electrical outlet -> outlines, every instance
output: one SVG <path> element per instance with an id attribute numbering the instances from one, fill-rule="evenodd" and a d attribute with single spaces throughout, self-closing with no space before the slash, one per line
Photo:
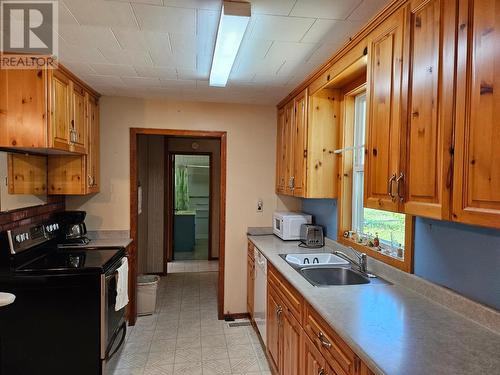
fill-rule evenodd
<path id="1" fill-rule="evenodd" d="M 258 200 L 257 205 L 257 212 L 262 212 L 263 210 L 263 202 L 262 200 Z"/>

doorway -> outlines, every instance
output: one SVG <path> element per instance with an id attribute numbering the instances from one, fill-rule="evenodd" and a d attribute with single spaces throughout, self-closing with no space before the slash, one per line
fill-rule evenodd
<path id="1" fill-rule="evenodd" d="M 134 325 L 137 317 L 136 284 L 138 273 L 145 272 L 139 268 L 145 249 L 141 244 L 140 221 L 144 204 L 145 188 L 141 183 L 140 178 L 143 174 L 139 168 L 141 143 L 145 137 L 156 141 L 161 138 L 163 146 L 161 153 L 157 152 L 148 159 L 158 166 L 158 159 L 164 160 L 162 173 L 149 173 L 162 181 L 164 195 L 162 200 L 154 200 L 148 206 L 149 210 L 162 213 L 163 217 L 150 227 L 158 228 L 158 222 L 163 221 L 163 230 L 156 229 L 152 232 L 159 240 L 162 236 L 163 248 L 163 272 L 154 272 L 164 276 L 173 271 L 168 267 L 178 261 L 199 261 L 202 257 L 205 262 L 212 261 L 212 266 L 206 269 L 197 269 L 201 272 L 218 271 L 217 280 L 217 314 L 219 319 L 223 319 L 225 227 L 226 140 L 226 132 L 221 132 L 131 128 L 130 135 L 131 150 L 130 159 L 130 216 L 132 245 L 129 254 L 130 270 L 129 303 L 129 324 Z"/>

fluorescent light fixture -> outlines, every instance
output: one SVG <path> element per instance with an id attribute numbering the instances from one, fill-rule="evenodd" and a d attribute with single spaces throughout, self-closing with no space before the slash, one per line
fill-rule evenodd
<path id="1" fill-rule="evenodd" d="M 227 1 L 223 1 L 217 36 L 209 81 L 210 86 L 226 87 L 226 85 L 245 32 L 248 25 L 251 13 L 251 7 L 250 3 L 245 2 Z"/>

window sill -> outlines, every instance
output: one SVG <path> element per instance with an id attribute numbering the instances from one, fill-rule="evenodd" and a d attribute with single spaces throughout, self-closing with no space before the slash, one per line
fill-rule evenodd
<path id="1" fill-rule="evenodd" d="M 340 237 L 337 241 L 346 246 L 350 246 L 356 250 L 365 253 L 369 256 L 385 263 L 408 273 L 412 273 L 411 264 L 410 260 L 405 259 L 401 259 L 387 255 L 379 251 L 375 250 L 371 247 L 358 243 L 353 240 L 348 238 Z"/>

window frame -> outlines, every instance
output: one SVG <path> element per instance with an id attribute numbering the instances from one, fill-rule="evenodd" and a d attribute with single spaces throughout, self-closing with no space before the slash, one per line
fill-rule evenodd
<path id="1" fill-rule="evenodd" d="M 414 235 L 415 218 L 411 215 L 405 214 L 405 245 L 404 258 L 400 259 L 387 255 L 368 246 L 360 244 L 349 238 L 344 238 L 344 233 L 352 229 L 353 184 L 354 173 L 353 152 L 348 152 L 339 154 L 339 189 L 338 212 L 338 230 L 337 237 L 339 242 L 347 246 L 351 246 L 358 251 L 366 253 L 369 256 L 408 273 L 413 273 Z M 363 75 L 349 83 L 342 88 L 341 117 L 340 137 L 341 143 L 340 148 L 352 147 L 354 142 L 355 98 L 364 92 L 367 93 L 366 76 Z M 365 139 L 368 134 L 367 128 L 365 134 Z M 365 201 L 365 194 L 363 191 L 363 196 Z M 368 120 L 365 125 L 368 126 Z"/>

